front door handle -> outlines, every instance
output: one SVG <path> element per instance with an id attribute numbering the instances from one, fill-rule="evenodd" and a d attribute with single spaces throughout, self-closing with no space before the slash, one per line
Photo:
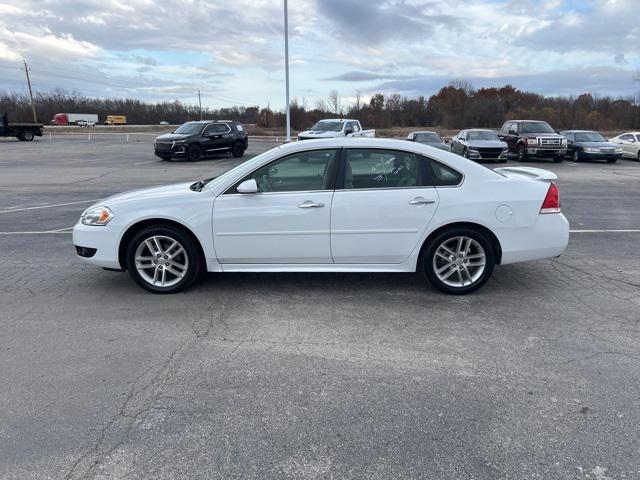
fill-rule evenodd
<path id="1" fill-rule="evenodd" d="M 410 206 L 411 205 L 433 204 L 437 202 L 434 200 L 429 200 L 422 197 L 418 197 L 409 201 Z"/>
<path id="2" fill-rule="evenodd" d="M 306 201 L 301 204 L 297 206 L 300 208 L 320 208 L 324 207 L 324 203 L 310 201 Z"/>

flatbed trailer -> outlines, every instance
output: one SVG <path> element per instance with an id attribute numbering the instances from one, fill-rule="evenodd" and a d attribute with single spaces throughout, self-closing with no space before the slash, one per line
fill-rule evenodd
<path id="1" fill-rule="evenodd" d="M 32 141 L 37 136 L 43 136 L 43 123 L 9 123 L 7 114 L 5 114 L 0 117 L 0 137 L 15 137 L 22 141 Z"/>

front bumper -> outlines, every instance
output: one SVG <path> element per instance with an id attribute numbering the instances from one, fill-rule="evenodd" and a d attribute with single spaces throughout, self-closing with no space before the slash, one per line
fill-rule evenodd
<path id="1" fill-rule="evenodd" d="M 186 145 L 180 145 L 167 149 L 163 148 L 159 149 L 154 147 L 154 154 L 159 157 L 164 159 L 175 158 L 185 158 L 187 155 L 187 149 Z"/>
<path id="2" fill-rule="evenodd" d="M 550 148 L 530 147 L 526 148 L 527 155 L 532 156 L 546 157 L 557 156 L 565 156 L 567 151 L 566 147 L 560 148 Z"/>
<path id="3" fill-rule="evenodd" d="M 499 153 L 497 152 L 484 152 L 476 150 L 470 149 L 468 151 L 468 158 L 475 160 L 508 160 L 508 150 L 504 150 Z"/>
<path id="4" fill-rule="evenodd" d="M 78 223 L 74 226 L 72 234 L 72 240 L 79 258 L 88 263 L 100 266 L 104 268 L 117 269 L 122 268 L 119 262 L 118 255 L 118 236 L 110 224 L 103 226 L 89 226 Z"/>
<path id="5" fill-rule="evenodd" d="M 603 160 L 611 160 L 613 159 L 617 160 L 623 156 L 623 152 L 617 153 L 604 153 L 600 152 L 596 153 L 589 152 L 579 151 L 579 156 L 584 159 Z"/>

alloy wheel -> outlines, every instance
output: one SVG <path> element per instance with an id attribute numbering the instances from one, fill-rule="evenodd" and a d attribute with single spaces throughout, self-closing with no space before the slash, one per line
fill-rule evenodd
<path id="1" fill-rule="evenodd" d="M 142 241 L 138 246 L 135 253 L 135 266 L 138 273 L 143 280 L 149 284 L 158 287 L 170 287 L 175 285 L 181 281 L 187 273 L 189 265 L 189 260 L 186 251 L 180 242 L 168 236 L 156 235 L 158 236 L 152 236 Z"/>
<path id="2" fill-rule="evenodd" d="M 466 287 L 473 284 L 481 278 L 485 269 L 486 261 L 486 252 L 479 242 L 470 237 L 464 236 L 458 236 L 447 239 L 438 246 L 433 257 L 433 270 L 438 279 L 447 286 L 454 287 Z"/>

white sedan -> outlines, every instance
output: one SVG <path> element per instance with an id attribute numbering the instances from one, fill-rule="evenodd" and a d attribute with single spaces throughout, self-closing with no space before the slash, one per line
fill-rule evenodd
<path id="1" fill-rule="evenodd" d="M 460 295 L 479 289 L 491 276 L 494 266 L 558 256 L 565 251 L 569 236 L 569 225 L 561 211 L 555 173 L 531 167 L 504 167 L 493 170 L 449 152 L 421 144 L 399 140 L 343 138 L 292 143 L 272 149 L 213 179 L 144 189 L 112 196 L 85 210 L 73 231 L 73 241 L 78 255 L 89 263 L 113 270 L 127 270 L 136 283 L 154 293 L 172 293 L 188 287 L 204 272 L 421 272 L 438 290 Z"/>

